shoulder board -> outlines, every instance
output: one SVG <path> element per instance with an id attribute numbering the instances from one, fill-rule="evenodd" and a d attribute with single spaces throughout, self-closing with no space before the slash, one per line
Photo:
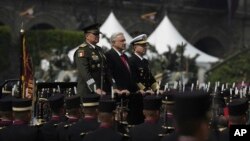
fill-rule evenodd
<path id="1" fill-rule="evenodd" d="M 88 44 L 84 43 L 79 46 L 80 47 L 86 47 L 87 45 Z"/>

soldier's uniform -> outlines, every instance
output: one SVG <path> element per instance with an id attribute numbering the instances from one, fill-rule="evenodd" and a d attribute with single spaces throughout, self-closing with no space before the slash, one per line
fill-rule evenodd
<path id="1" fill-rule="evenodd" d="M 25 121 L 24 119 L 18 118 L 18 119 L 14 117 L 16 119 L 13 121 L 13 125 L 7 127 L 3 129 L 2 130 L 0 133 L 0 140 L 3 141 L 17 141 L 15 140 L 22 141 L 36 141 L 38 136 L 38 129 L 35 127 L 29 126 L 29 121 Z M 31 112 L 32 106 L 32 102 L 31 100 L 21 99 L 14 99 L 12 105 L 13 106 L 12 109 L 14 113 L 15 117 L 17 113 L 20 114 L 30 114 L 27 112 Z"/>
<path id="2" fill-rule="evenodd" d="M 160 141 L 161 139 L 160 135 L 163 133 L 163 129 L 159 123 L 158 125 L 158 121 L 160 116 L 160 115 L 158 115 L 159 117 L 157 118 L 147 118 L 147 115 L 144 116 L 146 117 L 144 123 L 134 126 L 136 127 L 131 128 L 130 132 L 129 136 L 130 134 L 131 141 Z M 160 112 L 161 102 L 161 98 L 157 96 L 151 95 L 147 96 L 146 96 L 143 101 L 144 107 L 143 109 L 151 112 Z"/>
<path id="3" fill-rule="evenodd" d="M 132 57 L 130 57 L 129 62 L 132 74 L 136 82 L 138 87 L 142 90 L 151 90 L 155 91 L 160 88 L 159 87 L 158 84 L 152 74 L 150 69 L 148 60 L 139 55 L 135 52 L 132 55 Z M 131 42 L 132 46 L 137 45 L 144 45 L 148 43 L 146 40 L 147 40 L 147 36 L 145 33 L 134 38 Z"/>
<path id="4" fill-rule="evenodd" d="M 102 87 L 103 90 L 107 92 L 111 91 L 111 87 L 113 84 L 115 88 L 115 83 L 109 71 L 108 72 L 107 62 L 106 58 L 102 49 L 102 48 L 96 45 L 92 45 L 86 42 L 85 42 L 79 46 L 74 55 L 74 60 L 76 64 L 78 72 L 78 79 L 77 77 L 78 82 L 77 89 L 77 93 L 82 96 L 83 95 L 90 94 L 94 92 L 96 87 L 96 89 Z M 85 33 L 88 33 L 99 34 L 99 30 L 96 24 L 86 27 L 84 30 Z"/>
<path id="5" fill-rule="evenodd" d="M 59 140 L 62 141 L 68 141 L 70 140 L 69 135 L 69 128 L 79 120 L 81 116 L 80 110 L 81 110 L 80 104 L 81 104 L 80 100 L 80 96 L 76 95 L 72 96 L 65 98 L 66 108 L 66 110 L 69 110 L 68 117 L 67 121 L 59 124 L 57 128 L 58 136 Z M 70 113 L 70 110 L 75 110 L 79 112 L 77 113 Z"/>
<path id="6" fill-rule="evenodd" d="M 160 122 L 163 126 L 164 130 L 165 128 L 166 133 L 172 133 L 175 129 L 175 125 L 176 127 L 173 113 L 173 108 L 175 103 L 174 96 L 178 93 L 174 90 L 169 90 L 171 91 L 167 91 L 161 96 L 163 96 L 162 103 L 163 103 L 165 107 L 164 108 L 165 111 L 163 113 L 165 114 L 163 114 L 161 119 Z"/>
<path id="7" fill-rule="evenodd" d="M 13 117 L 5 117 L 7 118 L 3 119 L 4 116 L 8 116 L 8 114 L 12 114 L 12 98 L 11 96 L 7 96 L 1 99 L 0 100 L 0 114 L 3 114 L 1 115 L 0 116 L 0 128 L 3 127 L 7 126 L 12 125 L 12 120 L 11 118 Z"/>
<path id="8" fill-rule="evenodd" d="M 202 134 L 203 136 L 202 135 L 203 139 L 199 138 L 199 140 L 203 141 L 207 140 L 209 131 L 209 121 L 208 112 L 210 108 L 211 103 L 211 99 L 209 95 L 203 92 L 188 92 L 186 93 L 182 93 L 175 95 L 175 100 L 174 113 L 177 127 L 177 131 L 165 136 L 162 140 L 163 141 L 180 141 L 191 140 L 189 141 L 197 140 L 197 134 Z M 207 128 L 206 130 L 200 130 L 200 124 L 206 124 Z"/>
<path id="9" fill-rule="evenodd" d="M 65 122 L 65 118 L 64 116 L 56 115 L 52 115 L 51 120 L 46 123 L 42 125 L 43 126 L 39 128 L 39 140 L 42 141 L 54 141 L 58 140 L 58 133 L 56 129 L 57 129 L 58 124 L 62 123 L 60 122 Z M 64 96 L 61 94 L 56 94 L 53 96 L 49 97 L 49 99 L 48 99 L 51 110 L 52 111 L 57 110 L 61 108 L 63 108 L 64 102 Z"/>
<path id="10" fill-rule="evenodd" d="M 119 133 L 114 130 L 112 126 L 112 125 L 105 123 L 101 123 L 99 127 L 99 128 L 92 132 L 86 134 L 85 138 L 84 136 L 84 141 L 117 141 L 121 141 L 123 140 L 123 136 Z M 112 113 L 115 109 L 116 106 L 115 101 L 111 100 L 101 100 L 99 103 L 99 112 L 102 113 L 112 114 Z"/>
<path id="11" fill-rule="evenodd" d="M 74 124 L 71 125 L 68 130 L 69 130 L 68 132 L 70 141 L 82 141 L 82 140 L 84 136 L 87 132 L 93 131 L 98 128 L 100 124 L 99 123 L 97 117 L 98 116 L 88 115 L 90 114 L 85 114 L 85 117 Z M 91 94 L 93 95 L 87 95 L 83 96 L 82 101 L 83 102 L 82 105 L 84 109 L 94 110 L 93 111 L 93 112 L 97 112 L 96 111 L 99 104 L 99 102 L 100 96 L 96 94 Z"/>
<path id="12" fill-rule="evenodd" d="M 246 113 L 248 110 L 248 100 L 246 98 L 243 98 L 239 99 L 235 99 L 231 102 L 230 102 L 228 106 L 229 110 L 229 120 L 230 120 L 230 116 L 238 117 L 245 116 L 246 118 Z M 231 140 L 229 138 L 229 128 L 226 129 L 221 132 L 219 140 L 222 141 L 227 141 Z M 230 125 L 234 124 L 241 125 L 241 124 L 244 125 L 246 124 L 247 121 L 236 121 L 239 123 L 234 122 L 236 123 L 230 123 L 230 121 L 229 122 Z M 246 122 L 244 123 L 242 122 Z"/>

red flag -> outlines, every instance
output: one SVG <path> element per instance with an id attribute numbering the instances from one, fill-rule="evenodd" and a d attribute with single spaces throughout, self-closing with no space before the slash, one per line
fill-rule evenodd
<path id="1" fill-rule="evenodd" d="M 26 46 L 26 41 L 25 34 L 23 30 L 21 30 L 21 49 L 22 53 L 21 58 L 21 94 L 22 98 L 32 99 L 33 98 L 34 90 L 34 84 L 35 84 L 34 80 L 34 76 L 32 63 L 30 53 L 29 55 L 28 48 Z"/>

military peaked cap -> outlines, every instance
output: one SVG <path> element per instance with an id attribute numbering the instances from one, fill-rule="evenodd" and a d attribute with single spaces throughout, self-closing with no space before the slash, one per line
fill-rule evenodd
<path id="1" fill-rule="evenodd" d="M 133 40 L 129 43 L 133 45 L 138 44 L 144 44 L 148 43 L 147 40 L 147 35 L 146 34 L 142 34 L 138 36 L 132 39 Z"/>
<path id="2" fill-rule="evenodd" d="M 82 99 L 82 101 L 83 103 L 82 102 L 83 107 L 89 107 L 98 106 L 99 105 L 100 95 L 96 94 L 87 94 L 89 95 L 84 95 Z"/>
<path id="3" fill-rule="evenodd" d="M 197 119 L 202 119 L 206 118 L 207 114 L 208 110 L 209 111 L 211 103 L 211 98 L 209 94 L 202 92 L 187 92 L 185 93 L 181 93 L 177 95 L 175 95 L 175 100 L 174 113 L 176 117 L 176 119 L 180 121 L 180 120 Z"/>
<path id="4" fill-rule="evenodd" d="M 100 33 L 99 28 L 100 24 L 96 23 L 94 24 L 88 25 L 83 28 L 84 33 L 88 33 L 99 34 Z"/>
<path id="5" fill-rule="evenodd" d="M 240 98 L 242 99 L 235 99 L 231 102 L 230 102 L 228 106 L 229 110 L 229 115 L 236 116 L 244 115 L 248 109 L 248 100 L 244 98 Z"/>
<path id="6" fill-rule="evenodd" d="M 64 103 L 64 95 L 62 94 L 57 94 L 50 96 L 48 100 L 50 105 L 50 108 L 53 109 L 57 109 L 61 107 L 63 107 Z"/>
<path id="7" fill-rule="evenodd" d="M 79 95 L 76 95 L 72 96 L 65 98 L 66 108 L 69 109 L 76 108 L 80 108 L 80 102 L 81 104 L 80 100 L 80 96 Z"/>
<path id="8" fill-rule="evenodd" d="M 7 96 L 1 99 L 0 100 L 0 111 L 12 111 L 12 97 Z"/>
<path id="9" fill-rule="evenodd" d="M 148 110 L 159 110 L 161 106 L 161 97 L 160 97 L 153 95 L 149 95 L 145 97 L 144 96 L 143 103 L 143 109 Z"/>
<path id="10" fill-rule="evenodd" d="M 23 111 L 27 111 L 32 110 L 32 100 L 30 99 L 21 99 L 15 98 L 14 100 L 13 98 L 12 109 L 13 111 L 17 111 L 18 112 Z"/>
<path id="11" fill-rule="evenodd" d="M 99 109 L 98 107 L 99 111 L 99 112 L 112 113 L 116 108 L 116 104 L 114 100 L 101 100 L 99 103 Z"/>

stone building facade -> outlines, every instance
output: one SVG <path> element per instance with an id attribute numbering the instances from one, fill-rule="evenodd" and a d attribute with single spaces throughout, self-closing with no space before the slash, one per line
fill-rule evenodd
<path id="1" fill-rule="evenodd" d="M 186 39 L 192 44 L 201 50 L 209 54 L 220 57 L 224 57 L 243 47 L 248 45 L 250 42 L 250 7 L 250 3 L 245 0 L 232 0 L 232 5 L 228 5 L 228 0 L 146 0 L 0 0 L 0 25 L 8 25 L 11 27 L 12 31 L 13 42 L 16 42 L 18 38 L 18 33 L 23 22 L 25 30 L 44 29 L 61 29 L 80 30 L 83 26 L 93 22 L 103 23 L 111 11 L 113 11 L 119 21 L 130 34 L 132 37 L 139 33 L 145 33 L 150 35 L 165 15 L 167 15 L 181 34 Z M 151 12 L 157 12 L 153 21 L 142 20 L 141 16 Z M 33 8 L 33 16 L 20 16 L 21 13 L 29 8 Z M 16 49 L 10 48 L 15 57 L 18 57 Z M 17 67 L 14 64 L 12 68 Z"/>

